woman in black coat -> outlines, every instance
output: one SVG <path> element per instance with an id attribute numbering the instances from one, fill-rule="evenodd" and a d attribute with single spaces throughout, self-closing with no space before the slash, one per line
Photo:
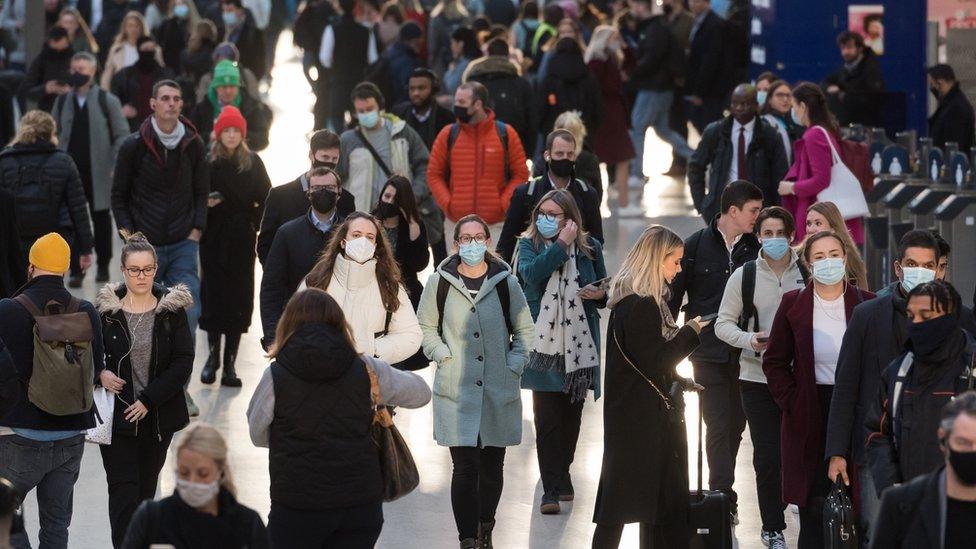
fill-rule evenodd
<path id="1" fill-rule="evenodd" d="M 617 548 L 624 524 L 636 522 L 641 524 L 641 546 L 676 548 L 687 547 L 688 476 L 687 445 L 681 389 L 700 389 L 693 381 L 678 376 L 674 368 L 699 345 L 699 331 L 707 323 L 695 318 L 680 328 L 675 325 L 667 306 L 668 285 L 680 269 L 683 247 L 682 239 L 665 227 L 653 225 L 645 230 L 627 256 L 611 286 L 609 306 L 612 310 L 607 333 L 604 418 L 604 456 L 594 516 L 597 525 L 592 544 L 594 549 Z"/>
<path id="2" fill-rule="evenodd" d="M 409 179 L 395 174 L 385 184 L 379 200 L 371 213 L 381 220 L 400 270 L 401 280 L 407 291 L 414 310 L 418 307 L 423 288 L 418 278 L 417 274 L 427 267 L 430 257 L 426 229 L 420 218 L 414 194 Z"/>
<path id="3" fill-rule="evenodd" d="M 101 380 L 104 388 L 115 395 L 111 444 L 99 446 L 109 490 L 109 511 L 113 545 L 120 546 L 132 515 L 141 501 L 153 497 L 160 472 L 173 434 L 186 426 L 189 420 L 183 387 L 192 370 L 194 351 L 186 311 L 192 304 L 192 296 L 184 285 L 167 288 L 153 283 L 158 261 L 155 250 L 139 232 L 128 238 L 121 251 L 121 266 L 125 283 L 109 283 L 98 293 L 95 305 L 101 317 L 106 369 Z"/>
<path id="4" fill-rule="evenodd" d="M 600 123 L 601 109 L 601 91 L 599 85 L 584 61 L 583 52 L 579 44 L 574 38 L 563 37 L 556 44 L 543 81 L 539 84 L 540 131 L 544 134 L 552 130 L 559 115 L 570 110 L 578 111 L 586 127 L 587 135 L 594 135 Z"/>
<path id="5" fill-rule="evenodd" d="M 186 49 L 191 29 L 190 23 L 191 9 L 190 5 L 180 0 L 170 0 L 169 16 L 159 25 L 155 32 L 163 57 L 164 65 L 169 68 L 177 74 L 182 74 L 181 54 Z M 199 16 L 194 14 L 195 21 Z"/>
<path id="6" fill-rule="evenodd" d="M 219 367 L 221 335 L 226 336 L 221 385 L 240 388 L 241 383 L 234 370 L 241 335 L 249 328 L 253 309 L 255 280 L 254 273 L 256 236 L 263 214 L 265 201 L 271 186 L 265 167 L 259 156 L 249 150 L 246 143 L 247 125 L 239 110 L 227 105 L 214 123 L 214 136 L 210 157 L 210 196 L 207 228 L 200 241 L 201 285 L 201 306 L 200 327 L 208 333 L 210 355 L 201 373 L 201 382 L 212 385 Z"/>

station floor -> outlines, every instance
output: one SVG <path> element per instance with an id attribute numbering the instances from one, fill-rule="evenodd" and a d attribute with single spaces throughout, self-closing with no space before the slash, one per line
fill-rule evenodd
<path id="1" fill-rule="evenodd" d="M 530 392 L 523 391 L 523 437 L 521 445 L 508 449 L 505 464 L 505 487 L 498 511 L 494 542 L 498 548 L 588 548 L 593 534 L 592 516 L 602 460 L 602 402 L 587 401 L 573 472 L 576 502 L 565 504 L 561 515 L 543 516 L 537 510 L 542 491 L 539 478 Z M 399 410 L 395 421 L 408 442 L 421 473 L 421 484 L 413 494 L 384 506 L 385 524 L 377 547 L 446 549 L 459 546 L 450 503 L 451 462 L 448 449 L 436 446 L 432 438 L 431 406 L 416 410 Z M 244 411 L 267 362 L 259 343 L 261 327 L 256 303 L 251 331 L 243 336 L 237 368 L 244 384 L 239 390 L 199 383 L 199 370 L 206 359 L 205 334 L 197 333 L 197 359 L 189 390 L 202 412 L 197 420 L 215 425 L 228 439 L 231 453 L 230 462 L 241 502 L 257 510 L 266 521 L 270 506 L 267 450 L 254 447 L 250 440 Z M 269 99 L 275 113 L 269 148 L 261 153 L 274 185 L 287 183 L 307 168 L 307 137 L 312 126 L 311 105 L 314 99 L 303 76 L 299 59 L 291 47 L 291 35 L 283 33 Z M 605 254 L 608 271 L 614 273 L 637 236 L 650 222 L 669 226 L 684 238 L 703 224 L 692 208 L 684 181 L 655 175 L 667 170 L 671 156 L 669 147 L 649 131 L 645 173 L 652 174 L 642 197 L 648 215 L 643 219 L 616 220 L 604 207 Z M 82 549 L 111 547 L 108 518 L 106 481 L 98 448 L 87 445 L 75 493 L 69 547 Z M 759 515 L 752 462 L 752 449 L 747 430 L 738 456 L 735 487 L 739 495 L 739 525 L 735 528 L 736 546 L 744 549 L 761 548 Z M 697 439 L 697 403 L 692 395 L 687 401 L 691 480 L 696 478 L 694 450 Z M 158 494 L 169 495 L 174 491 L 175 454 L 171 451 L 161 475 Z M 27 526 L 34 547 L 37 543 L 37 507 L 32 493 L 25 503 Z M 626 527 L 621 548 L 638 548 L 637 524 Z M 789 546 L 796 547 L 797 515 L 786 510 Z M 98 291 L 91 274 L 77 294 L 91 300 Z M 116 255 L 112 271 L 113 280 L 121 280 Z M 421 373 L 430 384 L 434 372 L 429 368 Z M 680 366 L 690 375 L 690 364 Z"/>

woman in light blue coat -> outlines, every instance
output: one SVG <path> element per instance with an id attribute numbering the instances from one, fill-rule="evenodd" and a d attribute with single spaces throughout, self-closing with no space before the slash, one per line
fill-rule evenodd
<path id="1" fill-rule="evenodd" d="M 508 265 L 486 252 L 492 241 L 488 225 L 477 215 L 469 215 L 458 221 L 453 235 L 456 254 L 447 258 L 429 279 L 422 296 L 417 316 L 423 333 L 423 348 L 426 355 L 437 363 L 433 386 L 434 437 L 439 445 L 450 447 L 453 466 L 451 500 L 462 548 L 490 547 L 495 512 L 502 490 L 505 447 L 521 443 L 522 410 L 520 396 L 520 383 L 534 331 L 531 315 L 524 296 Z"/>

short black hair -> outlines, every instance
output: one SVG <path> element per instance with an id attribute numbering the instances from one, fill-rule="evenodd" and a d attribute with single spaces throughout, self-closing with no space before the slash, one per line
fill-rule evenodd
<path id="1" fill-rule="evenodd" d="M 527 0 L 522 3 L 521 10 L 521 19 L 538 19 L 539 12 L 538 3 L 534 0 Z"/>
<path id="2" fill-rule="evenodd" d="M 488 42 L 486 49 L 488 56 L 508 56 L 510 51 L 509 44 L 502 38 L 494 38 Z"/>
<path id="3" fill-rule="evenodd" d="M 883 15 L 878 13 L 873 13 L 865 16 L 862 22 L 862 27 L 865 32 L 867 32 L 871 24 L 875 22 L 883 23 Z"/>
<path id="4" fill-rule="evenodd" d="M 957 318 L 959 317 L 962 309 L 962 305 L 961 298 L 957 290 L 948 282 L 941 280 L 935 280 L 918 285 L 909 292 L 907 299 L 914 297 L 930 297 L 932 308 Z"/>
<path id="5" fill-rule="evenodd" d="M 758 75 L 756 79 L 756 83 L 764 81 L 768 81 L 771 83 L 779 80 L 777 75 L 771 71 L 766 71 Z"/>
<path id="6" fill-rule="evenodd" d="M 47 40 L 52 41 L 58 41 L 69 38 L 68 31 L 63 27 L 58 25 L 54 25 L 48 32 Z"/>
<path id="7" fill-rule="evenodd" d="M 558 25 L 559 21 L 563 19 L 565 15 L 563 8 L 557 3 L 547 3 L 543 9 L 543 21 L 547 24 L 554 27 Z"/>
<path id="8" fill-rule="evenodd" d="M 938 244 L 939 250 L 939 258 L 948 258 L 951 253 L 951 247 L 947 240 L 944 239 L 941 234 L 936 231 L 931 231 L 931 233 L 935 239 Z"/>
<path id="9" fill-rule="evenodd" d="M 796 230 L 795 217 L 787 210 L 780 206 L 771 206 L 763 208 L 759 215 L 755 224 L 755 232 L 759 235 L 763 222 L 769 219 L 778 219 L 782 221 L 784 225 L 784 229 L 787 235 L 794 235 Z"/>
<path id="10" fill-rule="evenodd" d="M 744 180 L 737 180 L 728 184 L 723 191 L 721 195 L 721 212 L 726 213 L 734 206 L 740 209 L 744 208 L 745 204 L 750 201 L 763 201 L 763 193 L 756 185 Z"/>
<path id="11" fill-rule="evenodd" d="M 941 251 L 937 240 L 932 232 L 928 230 L 916 229 L 905 233 L 899 242 L 897 253 L 897 260 L 900 261 L 904 259 L 908 248 L 921 248 L 935 251 L 937 261 L 941 256 Z"/>
<path id="12" fill-rule="evenodd" d="M 956 82 L 956 77 L 955 72 L 951 66 L 947 64 L 937 64 L 927 69 L 927 74 L 935 80 L 942 80 L 948 82 Z"/>
<path id="13" fill-rule="evenodd" d="M 339 5 L 341 12 L 345 15 L 349 15 L 351 16 L 356 6 L 357 0 L 339 0 Z"/>
<path id="14" fill-rule="evenodd" d="M 341 148 L 341 144 L 339 135 L 332 131 L 327 129 L 324 129 L 314 132 L 310 139 L 310 152 L 314 155 L 315 152 L 322 150 L 337 149 Z"/>
<path id="15" fill-rule="evenodd" d="M 156 98 L 160 89 L 164 87 L 170 87 L 179 90 L 182 98 L 182 89 L 180 85 L 175 81 L 171 79 L 165 79 L 156 82 L 152 88 L 152 98 Z"/>
<path id="16" fill-rule="evenodd" d="M 375 99 L 380 109 L 383 109 L 385 103 L 383 94 L 377 85 L 372 82 L 365 81 L 357 84 L 353 89 L 351 93 L 351 100 L 365 100 L 371 98 Z"/>
<path id="17" fill-rule="evenodd" d="M 237 8 L 239 9 L 243 8 L 243 5 L 242 0 L 220 0 L 220 4 L 232 5 Z"/>
<path id="18" fill-rule="evenodd" d="M 439 84 L 439 80 L 437 76 L 433 71 L 428 68 L 424 67 L 418 67 L 413 70 L 410 75 L 408 79 L 419 78 L 424 78 L 428 79 L 431 83 L 432 88 L 435 88 L 435 92 Z"/>
<path id="19" fill-rule="evenodd" d="M 312 169 L 309 175 L 309 180 L 314 177 L 331 176 L 335 178 L 337 185 L 341 190 L 342 185 L 342 181 L 338 173 L 334 170 L 328 167 L 320 166 Z"/>
<path id="20" fill-rule="evenodd" d="M 865 45 L 864 40 L 861 34 L 848 30 L 840 33 L 837 38 L 837 45 L 842 46 L 854 41 L 856 48 L 863 49 Z"/>

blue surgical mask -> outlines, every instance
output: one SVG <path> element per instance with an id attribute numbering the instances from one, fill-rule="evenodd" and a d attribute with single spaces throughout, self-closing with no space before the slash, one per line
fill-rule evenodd
<path id="1" fill-rule="evenodd" d="M 189 13 L 189 9 L 188 5 L 182 4 L 178 4 L 173 7 L 173 14 L 177 17 L 182 19 L 187 17 Z"/>
<path id="2" fill-rule="evenodd" d="M 222 12 L 222 20 L 226 26 L 232 26 L 236 25 L 238 21 L 238 15 L 234 12 Z"/>
<path id="3" fill-rule="evenodd" d="M 761 91 L 757 91 L 757 101 L 760 107 L 762 107 L 766 102 L 768 95 L 768 91 L 760 90 Z"/>
<path id="4" fill-rule="evenodd" d="M 789 250 L 789 241 L 783 237 L 774 237 L 772 238 L 764 238 L 762 241 L 762 248 L 767 257 L 775 261 L 780 259 L 786 255 Z"/>
<path id="5" fill-rule="evenodd" d="M 917 286 L 921 284 L 933 281 L 936 275 L 935 271 L 921 267 L 902 267 L 902 275 L 901 284 L 905 292 L 911 292 Z"/>
<path id="6" fill-rule="evenodd" d="M 543 237 L 549 239 L 557 235 L 559 231 L 559 222 L 555 219 L 551 219 L 544 215 L 538 214 L 536 221 L 536 228 Z"/>
<path id="7" fill-rule="evenodd" d="M 469 266 L 474 266 L 480 264 L 483 260 L 487 251 L 487 247 L 486 243 L 480 243 L 473 241 L 468 244 L 461 244 L 459 250 L 459 255 L 463 262 Z"/>
<path id="8" fill-rule="evenodd" d="M 824 285 L 833 285 L 843 280 L 846 275 L 846 270 L 843 258 L 825 258 L 813 262 L 812 266 L 813 276 L 816 281 Z"/>
<path id="9" fill-rule="evenodd" d="M 798 125 L 802 125 L 802 122 L 798 115 L 796 111 L 796 107 L 794 105 L 791 109 L 790 114 L 791 112 L 791 118 L 794 123 Z"/>
<path id="10" fill-rule="evenodd" d="M 379 120 L 379 110 L 374 110 L 361 113 L 357 113 L 357 118 L 361 127 L 368 128 L 372 128 L 376 126 Z"/>

